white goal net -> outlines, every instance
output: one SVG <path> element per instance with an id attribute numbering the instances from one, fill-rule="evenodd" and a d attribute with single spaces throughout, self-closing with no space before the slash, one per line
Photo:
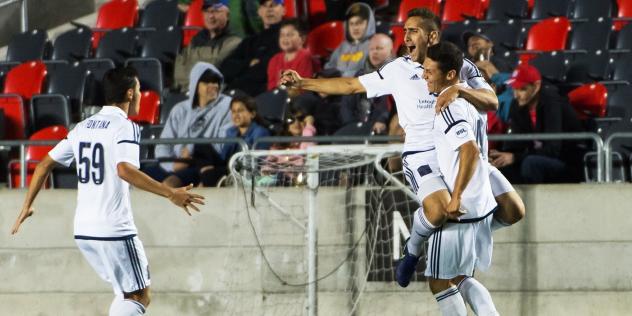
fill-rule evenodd
<path id="1" fill-rule="evenodd" d="M 272 315 L 369 315 L 371 305 L 363 295 L 373 282 L 388 287 L 396 287 L 394 268 L 408 234 L 412 216 L 418 205 L 409 189 L 404 186 L 398 176 L 387 171 L 388 158 L 399 157 L 401 146 L 332 145 L 328 146 L 314 146 L 304 150 L 262 150 L 237 153 L 230 161 L 231 173 L 246 206 L 245 210 L 252 234 L 243 238 L 253 238 L 261 272 L 261 306 L 253 314 Z M 252 310 L 244 304 L 230 301 L 221 305 L 231 306 L 227 314 L 252 314 Z M 236 299 L 231 293 L 241 291 L 235 284 L 225 296 L 225 300 Z M 414 279 L 421 280 L 423 275 L 419 272 Z M 423 263 L 417 269 L 423 271 Z"/>

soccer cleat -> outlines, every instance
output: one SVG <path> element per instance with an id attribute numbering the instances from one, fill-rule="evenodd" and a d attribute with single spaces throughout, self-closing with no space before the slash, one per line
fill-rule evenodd
<path id="1" fill-rule="evenodd" d="M 396 269 L 396 278 L 397 282 L 400 286 L 404 288 L 408 286 L 413 275 L 414 275 L 419 258 L 413 255 L 408 253 L 406 245 L 404 248 L 404 256 L 400 259 Z"/>

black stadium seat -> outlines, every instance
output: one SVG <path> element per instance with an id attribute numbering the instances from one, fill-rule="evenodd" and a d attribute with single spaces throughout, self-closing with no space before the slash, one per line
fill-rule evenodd
<path id="1" fill-rule="evenodd" d="M 126 59 L 136 56 L 136 51 L 137 33 L 132 29 L 122 28 L 124 29 L 113 30 L 106 33 L 105 34 L 100 41 L 95 53 L 95 58 L 109 58 L 117 65 L 123 65 Z"/>
<path id="2" fill-rule="evenodd" d="M 543 78 L 547 80 L 552 83 L 557 83 L 561 82 L 564 78 L 566 72 L 565 63 L 565 55 L 560 52 L 553 51 L 555 52 L 548 52 L 540 54 L 528 62 L 539 70 Z"/>
<path id="3" fill-rule="evenodd" d="M 527 15 L 528 9 L 528 2 L 523 0 L 490 0 L 488 8 L 486 14 L 486 20 L 491 21 L 501 21 L 513 19 L 520 19 Z"/>
<path id="4" fill-rule="evenodd" d="M 7 50 L 7 57 L 6 61 L 13 62 L 22 62 L 34 60 L 40 60 L 45 59 L 50 48 L 50 44 L 48 40 L 48 36 L 46 32 L 41 30 L 36 29 L 34 30 L 25 32 L 14 35 L 9 43 Z"/>
<path id="5" fill-rule="evenodd" d="M 85 70 L 89 71 L 90 75 L 86 86 L 88 91 L 86 92 L 87 96 L 84 104 L 89 105 L 105 105 L 102 84 L 103 77 L 108 70 L 115 68 L 115 65 L 113 61 L 109 59 L 84 59 L 81 63 Z"/>
<path id="6" fill-rule="evenodd" d="M 58 94 L 41 94 L 33 97 L 30 104 L 31 130 L 37 131 L 49 126 L 58 125 L 62 125 L 68 128 L 71 122 L 70 113 L 70 106 L 65 96 Z"/>
<path id="7" fill-rule="evenodd" d="M 141 90 L 150 90 L 155 91 L 161 94 L 163 90 L 163 79 L 162 68 L 161 64 L 159 60 L 155 58 L 129 58 L 125 63 L 125 65 L 134 68 L 138 73 L 139 80 L 141 85 Z"/>
<path id="8" fill-rule="evenodd" d="M 587 0 L 575 0 L 574 7 L 572 12 L 571 17 L 575 19 L 596 19 L 600 17 L 611 17 L 613 10 L 613 1 L 607 0 L 603 1 Z"/>
<path id="9" fill-rule="evenodd" d="M 535 0 L 534 6 L 532 11 L 531 18 L 535 20 L 545 19 L 550 17 L 559 16 L 568 16 L 571 8 L 572 0 Z"/>
<path id="10" fill-rule="evenodd" d="M 53 50 L 51 59 L 54 60 L 79 61 L 89 57 L 91 47 L 92 33 L 91 29 L 87 27 L 81 27 L 81 26 L 59 35 L 55 40 L 53 46 Z"/>
<path id="11" fill-rule="evenodd" d="M 289 106 L 290 99 L 289 98 L 286 90 L 274 89 L 274 90 L 265 92 L 256 96 L 257 112 L 267 123 L 265 127 L 269 128 L 271 130 L 276 131 L 280 129 L 283 125 Z"/>
<path id="12" fill-rule="evenodd" d="M 590 51 L 603 50 L 608 49 L 612 25 L 612 22 L 610 18 L 597 18 L 599 19 L 583 22 L 573 24 L 573 29 L 568 48 L 571 50 L 586 50 Z"/>
<path id="13" fill-rule="evenodd" d="M 46 90 L 48 94 L 58 94 L 63 95 L 67 99 L 70 106 L 72 120 L 76 121 L 80 119 L 80 114 L 82 111 L 82 105 L 84 101 L 84 95 L 88 78 L 88 70 L 81 64 L 77 62 L 71 63 L 60 61 L 50 62 L 46 62 L 48 76 L 48 86 Z"/>
<path id="14" fill-rule="evenodd" d="M 154 0 L 148 3 L 147 3 L 139 19 L 138 27 L 143 28 L 165 29 L 171 26 L 177 26 L 180 14 L 177 6 L 179 2 L 176 0 Z"/>

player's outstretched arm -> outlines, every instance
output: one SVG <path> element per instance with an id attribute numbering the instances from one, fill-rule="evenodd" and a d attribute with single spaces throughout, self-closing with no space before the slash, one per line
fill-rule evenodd
<path id="1" fill-rule="evenodd" d="M 21 211 L 12 228 L 11 234 L 15 234 L 19 231 L 20 226 L 27 218 L 33 214 L 34 210 L 32 204 L 48 177 L 50 173 L 57 163 L 47 154 L 42 161 L 37 165 L 30 183 Z"/>
<path id="2" fill-rule="evenodd" d="M 441 112 L 447 107 L 458 97 L 462 97 L 472 104 L 478 109 L 482 111 L 496 111 L 499 105 L 498 98 L 495 93 L 491 90 L 483 88 L 477 89 L 473 89 L 457 85 L 456 85 L 449 88 L 438 97 L 436 101 L 435 109 L 437 113 Z"/>
<path id="3" fill-rule="evenodd" d="M 283 72 L 279 84 L 306 90 L 333 95 L 346 95 L 360 93 L 365 93 L 366 91 L 364 87 L 360 82 L 358 78 L 351 77 L 333 78 L 322 78 L 314 79 L 302 78 L 295 70 L 287 70 Z"/>
<path id="4" fill-rule="evenodd" d="M 188 192 L 193 186 L 192 184 L 185 187 L 177 188 L 171 188 L 166 185 L 156 181 L 129 163 L 125 162 L 121 162 L 117 164 L 117 172 L 119 177 L 134 186 L 141 189 L 167 198 L 174 204 L 182 208 L 189 215 L 191 215 L 189 208 L 199 212 L 200 211 L 195 204 L 204 205 L 204 197 L 200 195 Z"/>
<path id="5" fill-rule="evenodd" d="M 450 217 L 463 215 L 464 214 L 460 207 L 461 196 L 471 179 L 476 169 L 478 162 L 478 157 L 480 153 L 477 144 L 473 141 L 469 141 L 459 146 L 459 171 L 458 171 L 453 190 L 450 203 L 448 204 L 447 211 Z"/>

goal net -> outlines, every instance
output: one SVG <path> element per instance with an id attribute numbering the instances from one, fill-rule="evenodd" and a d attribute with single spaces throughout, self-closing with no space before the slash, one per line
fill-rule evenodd
<path id="1" fill-rule="evenodd" d="M 260 288 L 261 301 L 255 314 L 272 315 L 368 315 L 372 304 L 377 302 L 363 296 L 374 282 L 378 288 L 395 288 L 395 267 L 411 225 L 413 215 L 418 206 L 413 193 L 402 183 L 400 167 L 394 175 L 388 171 L 389 159 L 399 158 L 401 145 L 368 146 L 364 145 L 313 146 L 303 150 L 261 150 L 237 153 L 231 160 L 229 165 L 233 179 L 244 201 L 247 218 L 252 234 L 243 238 L 252 238 L 261 273 Z M 233 301 L 240 290 L 236 284 L 227 288 L 222 305 L 231 307 L 227 314 L 248 314 L 254 312 L 242 301 Z M 415 280 L 421 280 L 424 267 L 420 263 Z"/>

